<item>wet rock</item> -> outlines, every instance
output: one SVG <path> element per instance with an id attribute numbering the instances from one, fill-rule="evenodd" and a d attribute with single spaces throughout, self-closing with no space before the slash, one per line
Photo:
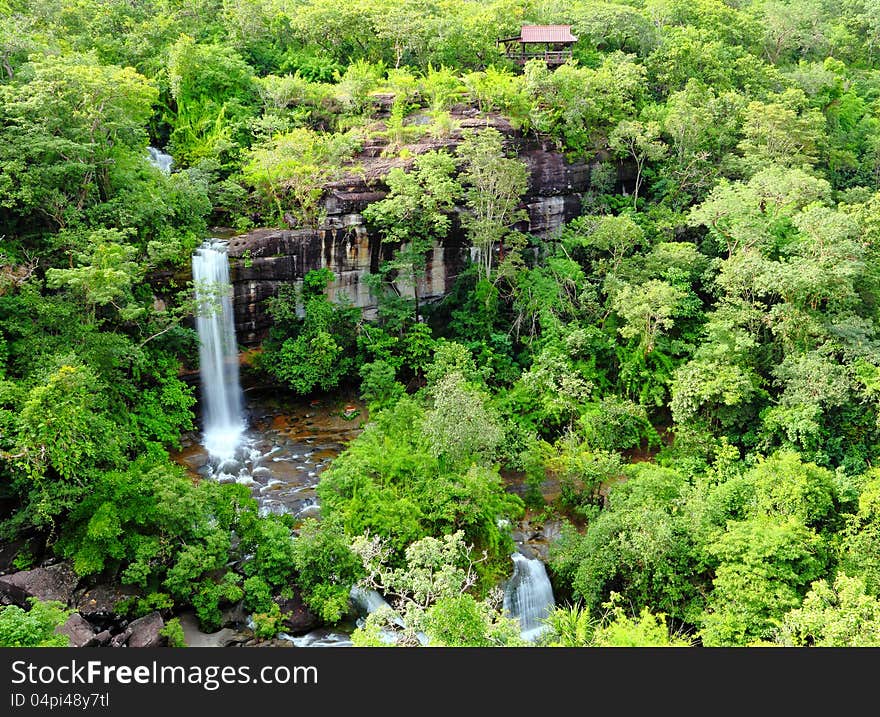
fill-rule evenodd
<path id="1" fill-rule="evenodd" d="M 159 632 L 164 628 L 165 624 L 159 612 L 155 611 L 145 616 L 132 621 L 126 630 L 130 635 L 127 643 L 129 647 L 158 647 L 164 643 L 164 638 Z"/>
<path id="2" fill-rule="evenodd" d="M 532 557 L 536 557 L 543 562 L 547 562 L 549 558 L 549 547 L 546 543 L 540 542 L 533 542 L 528 545 L 531 549 Z"/>
<path id="3" fill-rule="evenodd" d="M 557 520 L 549 520 L 544 523 L 541 533 L 543 539 L 551 542 L 560 536 L 562 529 L 562 522 Z"/>
<path id="4" fill-rule="evenodd" d="M 259 514 L 261 517 L 265 517 L 269 515 L 284 515 L 289 513 L 291 511 L 284 504 L 279 501 L 268 499 L 262 501 L 259 510 Z"/>
<path id="5" fill-rule="evenodd" d="M 243 643 L 248 637 L 227 627 L 213 633 L 206 633 L 200 630 L 197 619 L 193 613 L 184 613 L 179 618 L 184 635 L 184 639 L 188 647 L 227 647 Z"/>
<path id="6" fill-rule="evenodd" d="M 224 610 L 221 615 L 221 626 L 236 628 L 246 625 L 248 617 L 248 612 L 243 608 L 243 604 L 240 600 L 237 604 Z"/>
<path id="7" fill-rule="evenodd" d="M 69 647 L 83 647 L 87 646 L 94 641 L 95 635 L 93 626 L 78 613 L 73 613 L 64 623 L 56 627 L 54 633 L 69 636 Z"/>
<path id="8" fill-rule="evenodd" d="M 103 646 L 107 645 L 110 641 L 112 637 L 110 630 L 104 630 L 94 635 L 93 639 L 85 647 L 99 646 Z"/>
<path id="9" fill-rule="evenodd" d="M 246 646 L 253 647 L 268 647 L 275 648 L 279 647 L 290 648 L 294 645 L 289 641 L 279 638 L 273 638 L 268 640 L 251 640 L 246 643 Z"/>
<path id="10" fill-rule="evenodd" d="M 13 574 L 0 577 L 0 600 L 5 604 L 14 603 L 23 607 L 28 606 L 28 598 L 35 597 L 42 601 L 57 600 L 68 605 L 79 581 L 79 577 L 68 563 L 60 563 L 55 565 L 17 572 Z"/>
<path id="11" fill-rule="evenodd" d="M 321 628 L 310 632 L 300 637 L 294 637 L 283 634 L 279 635 L 280 638 L 287 640 L 297 647 L 349 647 L 353 646 L 350 636 L 346 633 L 334 631 L 326 628 Z"/>
<path id="12" fill-rule="evenodd" d="M 76 601 L 76 610 L 89 620 L 115 618 L 118 602 L 140 595 L 139 591 L 127 589 L 117 585 L 105 584 L 99 584 L 83 592 Z"/>
<path id="13" fill-rule="evenodd" d="M 295 517 L 300 519 L 304 519 L 310 517 L 317 517 L 320 513 L 320 507 L 316 504 L 311 504 L 305 506 L 297 512 Z"/>
<path id="14" fill-rule="evenodd" d="M 218 466 L 217 472 L 220 474 L 231 474 L 233 475 L 238 474 L 242 467 L 242 464 L 235 460 L 231 459 L 225 461 Z"/>
<path id="15" fill-rule="evenodd" d="M 131 636 L 131 629 L 125 629 L 124 631 L 113 636 L 108 644 L 112 648 L 116 648 L 123 647 Z"/>
<path id="16" fill-rule="evenodd" d="M 534 545 L 530 543 L 525 543 L 519 546 L 519 552 L 529 559 L 534 559 L 538 557 L 538 554 L 536 550 Z"/>
<path id="17" fill-rule="evenodd" d="M 321 625 L 321 619 L 312 612 L 305 603 L 298 588 L 294 588 L 293 597 L 288 599 L 284 598 L 277 599 L 282 615 L 283 631 L 291 635 L 302 635 Z"/>
<path id="18" fill-rule="evenodd" d="M 520 544 L 524 542 L 526 538 L 524 533 L 518 530 L 512 532 L 511 535 L 512 539 L 516 544 Z"/>

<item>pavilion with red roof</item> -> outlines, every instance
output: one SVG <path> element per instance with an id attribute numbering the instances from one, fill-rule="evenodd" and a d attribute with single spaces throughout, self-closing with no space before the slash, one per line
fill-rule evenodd
<path id="1" fill-rule="evenodd" d="M 572 34 L 570 25 L 523 25 L 519 36 L 497 40 L 497 44 L 508 58 L 523 66 L 529 59 L 543 59 L 549 66 L 553 67 L 566 63 L 572 56 L 571 46 L 579 39 Z"/>

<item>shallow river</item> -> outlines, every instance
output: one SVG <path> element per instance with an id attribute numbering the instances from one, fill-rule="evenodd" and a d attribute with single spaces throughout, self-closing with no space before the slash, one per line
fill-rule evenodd
<path id="1" fill-rule="evenodd" d="M 195 431 L 183 436 L 183 449 L 172 453 L 172 458 L 186 467 L 192 474 L 225 482 L 237 482 L 249 485 L 263 513 L 288 513 L 304 518 L 317 513 L 315 490 L 321 473 L 344 448 L 345 444 L 359 434 L 367 419 L 367 410 L 361 402 L 349 397 L 331 396 L 316 400 L 282 399 L 267 389 L 253 389 L 246 392 L 249 427 L 234 459 L 219 463 L 211 458 L 202 445 L 200 432 Z"/>

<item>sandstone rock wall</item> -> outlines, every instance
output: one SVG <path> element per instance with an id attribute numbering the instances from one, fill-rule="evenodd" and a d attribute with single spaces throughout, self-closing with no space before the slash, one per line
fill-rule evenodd
<path id="1" fill-rule="evenodd" d="M 372 295 L 365 281 L 367 274 L 376 272 L 382 260 L 390 257 L 393 250 L 367 231 L 362 215 L 365 207 L 387 195 L 382 180 L 391 167 L 411 165 L 412 159 L 384 158 L 373 152 L 373 157 L 361 157 L 359 172 L 327 185 L 324 200 L 326 220 L 318 230 L 292 229 L 258 229 L 229 239 L 237 336 L 241 345 L 256 345 L 264 338 L 271 321 L 266 310 L 266 299 L 275 294 L 282 283 L 301 281 L 309 270 L 328 267 L 336 276 L 329 289 L 331 298 L 346 296 L 369 316 L 376 311 L 376 297 Z M 502 118 L 494 118 L 491 123 L 506 135 L 510 144 L 529 168 L 529 186 L 523 203 L 529 217 L 519 228 L 538 237 L 550 236 L 564 224 L 581 213 L 582 197 L 589 186 L 590 164 L 584 161 L 570 162 L 556 149 L 533 144 L 527 145 Z M 471 258 L 471 247 L 456 220 L 446 239 L 434 247 L 419 287 L 420 298 L 428 302 L 439 299 L 450 290 L 456 278 Z M 452 148 L 457 143 L 454 138 L 424 144 L 419 151 L 440 147 Z M 486 119 L 463 118 L 462 128 L 485 126 Z"/>

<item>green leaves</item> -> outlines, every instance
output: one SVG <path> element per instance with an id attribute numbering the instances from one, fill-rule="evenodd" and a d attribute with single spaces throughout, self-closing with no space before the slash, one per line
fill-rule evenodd
<path id="1" fill-rule="evenodd" d="M 136 247 L 121 243 L 127 233 L 116 230 L 99 230 L 88 236 L 86 248 L 77 258 L 80 267 L 67 269 L 49 269 L 45 275 L 48 288 L 66 287 L 82 296 L 87 306 L 94 312 L 95 307 L 111 304 L 119 308 L 124 320 L 132 320 L 146 310 L 133 304 L 132 287 L 140 277 L 142 269 L 134 259 L 137 253 Z"/>
<path id="2" fill-rule="evenodd" d="M 300 295 L 282 293 L 271 305 L 270 312 L 280 322 L 273 332 L 276 337 L 280 335 L 281 343 L 269 342 L 260 364 L 302 396 L 317 390 L 327 391 L 337 387 L 352 369 L 352 356 L 355 340 L 354 324 L 359 310 L 344 304 L 332 304 L 324 292 L 333 275 L 328 269 L 308 271 Z M 304 302 L 305 316 L 301 323 L 297 317 L 297 302 Z"/>
<path id="3" fill-rule="evenodd" d="M 490 279 L 495 258 L 495 244 L 503 239 L 514 223 L 527 218 L 527 213 L 520 208 L 520 199 L 527 189 L 528 173 L 526 165 L 516 158 L 505 158 L 501 134 L 490 127 L 477 133 L 468 134 L 456 150 L 464 169 L 462 181 L 466 188 L 466 201 L 469 212 L 462 217 L 463 224 L 468 230 L 471 242 L 480 252 L 480 278 Z"/>
<path id="4" fill-rule="evenodd" d="M 502 431 L 498 417 L 486 404 L 487 397 L 480 394 L 469 385 L 461 374 L 453 372 L 440 379 L 432 388 L 433 406 L 426 414 L 423 427 L 431 452 L 442 460 L 448 468 L 462 468 L 472 461 L 485 465 L 491 464 L 502 438 Z"/>
<path id="5" fill-rule="evenodd" d="M 442 400 L 432 411 L 425 411 L 410 397 L 402 397 L 391 407 L 376 414 L 366 428 L 322 475 L 318 490 L 323 515 L 338 519 L 350 534 L 372 533 L 386 538 L 390 549 L 399 557 L 410 543 L 422 537 L 446 535 L 460 529 L 470 541 L 487 550 L 493 562 L 504 559 L 509 540 L 505 530 L 497 526 L 500 519 L 518 514 L 522 508 L 521 499 L 505 492 L 495 467 L 481 467 L 479 461 L 488 461 L 499 438 L 498 429 L 492 427 L 491 416 L 471 392 L 460 386 L 458 395 L 467 402 L 464 407 Z M 452 430 L 456 420 L 471 422 L 476 434 Z M 462 410 L 469 414 L 462 419 Z"/>
<path id="6" fill-rule="evenodd" d="M 30 598 L 30 609 L 26 611 L 15 605 L 11 605 L 0 608 L 0 647 L 67 647 L 69 642 L 68 636 L 56 634 L 54 630 L 66 621 L 71 612 L 61 603 L 57 601 L 44 602 L 34 598 Z"/>
<path id="7" fill-rule="evenodd" d="M 81 482 L 91 469 L 113 467 L 121 462 L 122 452 L 118 434 L 110 420 L 102 413 L 101 386 L 94 372 L 87 367 L 64 365 L 50 375 L 45 383 L 32 389 L 24 403 L 19 421 L 19 445 L 26 457 L 31 474 L 40 485 L 45 478 L 51 479 L 51 470 L 64 481 Z"/>
<path id="8" fill-rule="evenodd" d="M 880 647 L 880 601 L 875 596 L 868 594 L 863 580 L 839 574 L 831 584 L 825 579 L 814 582 L 800 607 L 785 614 L 776 639 L 784 645 L 826 647 Z"/>
<path id="9" fill-rule="evenodd" d="M 31 81 L 18 85 L 5 86 L 0 93 L 0 111 L 4 119 L 0 140 L 0 205 L 24 217 L 36 212 L 48 218 L 56 228 L 64 227 L 80 217 L 82 211 L 102 201 L 119 188 L 119 169 L 129 157 L 145 153 L 147 142 L 145 126 L 159 94 L 146 78 L 129 68 L 101 65 L 93 56 L 53 55 L 33 61 Z"/>
<path id="10" fill-rule="evenodd" d="M 296 570 L 296 583 L 303 591 L 304 599 L 314 611 L 329 623 L 334 623 L 347 613 L 349 606 L 349 595 L 351 588 L 363 574 L 362 562 L 349 546 L 349 540 L 338 523 L 328 520 L 307 519 L 300 527 L 292 545 L 292 563 Z"/>
<path id="11" fill-rule="evenodd" d="M 324 191 L 324 184 L 335 178 L 340 172 L 340 164 L 352 154 L 356 146 L 351 136 L 320 133 L 306 128 L 297 128 L 276 135 L 247 152 L 242 169 L 243 179 L 255 189 L 257 202 L 270 211 L 274 222 L 283 224 L 285 213 L 290 212 L 303 227 L 315 229 L 323 218 L 321 201 Z"/>
<path id="12" fill-rule="evenodd" d="M 795 518 L 783 519 L 767 516 L 730 524 L 722 537 L 709 548 L 719 561 L 707 610 L 702 619 L 701 637 L 705 646 L 743 645 L 772 637 L 774 629 L 786 612 L 800 605 L 805 588 L 825 570 L 825 559 L 821 538 Z"/>

